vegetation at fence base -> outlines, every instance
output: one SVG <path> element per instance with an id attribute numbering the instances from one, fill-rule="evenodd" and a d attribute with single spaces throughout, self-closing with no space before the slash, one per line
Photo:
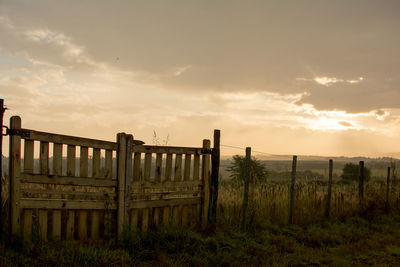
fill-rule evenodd
<path id="1" fill-rule="evenodd" d="M 189 229 L 184 230 L 176 228 L 164 229 L 142 233 L 125 229 L 123 242 L 120 244 L 63 242 L 41 243 L 34 245 L 24 245 L 17 247 L 8 247 L 0 246 L 0 266 L 7 266 L 110 266 L 250 266 L 311 266 L 329 265 L 334 266 L 352 266 L 375 265 L 392 266 L 397 265 L 400 260 L 400 215 L 379 215 L 369 219 L 357 217 L 350 217 L 342 222 L 336 221 L 310 225 L 302 227 L 294 225 L 290 226 L 278 226 L 273 224 L 265 223 L 257 228 L 250 228 L 251 231 L 244 233 L 231 228 L 223 228 L 219 227 L 214 235 L 208 236 Z"/>

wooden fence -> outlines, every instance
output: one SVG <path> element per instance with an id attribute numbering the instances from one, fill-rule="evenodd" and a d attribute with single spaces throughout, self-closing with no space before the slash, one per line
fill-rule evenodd
<path id="1" fill-rule="evenodd" d="M 14 116 L 10 120 L 10 219 L 9 223 L 11 236 L 22 235 L 27 242 L 35 239 L 46 240 L 96 239 L 114 236 L 121 237 L 126 226 L 136 229 L 146 230 L 151 227 L 174 225 L 179 226 L 196 226 L 206 230 L 209 223 L 209 208 L 216 204 L 210 195 L 211 157 L 213 151 L 210 147 L 210 140 L 203 140 L 203 147 L 175 147 L 142 145 L 134 140 L 132 134 L 118 133 L 116 142 L 111 142 L 43 132 L 21 128 L 21 117 Z M 39 164 L 35 164 L 37 154 Z"/>

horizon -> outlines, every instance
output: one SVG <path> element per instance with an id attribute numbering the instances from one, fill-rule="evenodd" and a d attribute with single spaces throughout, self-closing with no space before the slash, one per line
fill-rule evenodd
<path id="1" fill-rule="evenodd" d="M 200 147 L 203 139 L 212 139 L 213 129 L 221 129 L 221 156 L 245 154 L 234 147 L 252 147 L 254 157 L 260 152 L 274 156 L 369 157 L 400 157 L 400 15 L 400 2 L 392 0 L 382 3 L 373 0 L 324 2 L 313 0 L 306 3 L 271 1 L 219 1 L 163 1 L 158 2 L 122 1 L 117 4 L 104 1 L 57 1 L 0 1 L 0 95 L 8 109 L 5 113 L 4 124 L 8 125 L 9 117 L 16 115 L 21 116 L 23 128 L 89 138 L 114 141 L 117 132 L 126 132 L 150 145 L 158 138 L 158 142 L 174 146 Z M 4 138 L 3 154 L 8 156 L 8 138 Z"/>

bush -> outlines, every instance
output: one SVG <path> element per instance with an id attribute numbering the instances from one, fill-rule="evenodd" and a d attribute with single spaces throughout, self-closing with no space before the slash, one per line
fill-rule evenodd
<path id="1" fill-rule="evenodd" d="M 347 183 L 351 182 L 358 181 L 359 177 L 359 165 L 351 163 L 346 163 L 344 167 L 343 168 L 341 176 L 342 181 Z M 371 175 L 371 171 L 366 167 L 364 167 L 364 180 L 367 181 L 370 179 Z"/>
<path id="2" fill-rule="evenodd" d="M 237 184 L 242 185 L 244 182 L 245 173 L 246 169 L 246 158 L 243 156 L 236 155 L 232 158 L 233 160 L 228 167 L 228 171 L 230 172 L 230 176 L 233 182 Z M 253 157 L 250 162 L 250 173 L 251 175 L 250 180 L 255 179 L 256 183 L 261 183 L 266 182 L 268 176 L 268 172 L 265 166 L 259 161 Z"/>

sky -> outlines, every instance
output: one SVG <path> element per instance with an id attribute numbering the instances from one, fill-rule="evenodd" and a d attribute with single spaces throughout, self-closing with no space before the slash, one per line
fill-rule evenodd
<path id="1" fill-rule="evenodd" d="M 23 128 L 115 141 L 116 132 L 126 132 L 149 144 L 155 143 L 182 146 L 201 146 L 203 139 L 212 139 L 213 129 L 221 129 L 221 143 L 228 146 L 247 147 L 267 153 L 333 156 L 393 156 L 400 152 L 400 0 L 346 0 L 214 1 L 167 0 L 161 1 L 102 1 L 0 0 L 0 94 L 9 109 L 5 115 L 6 125 L 11 115 L 21 115 Z M 222 146 L 222 155 L 245 152 Z"/>

